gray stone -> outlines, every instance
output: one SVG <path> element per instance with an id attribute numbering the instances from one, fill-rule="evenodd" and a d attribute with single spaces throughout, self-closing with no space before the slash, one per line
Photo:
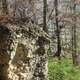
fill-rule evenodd
<path id="1" fill-rule="evenodd" d="M 37 25 L 33 26 L 34 25 L 30 23 L 26 25 L 27 24 L 23 25 L 19 24 L 23 27 L 18 26 L 20 25 L 14 24 L 15 25 L 8 23 L 5 25 L 4 23 L 1 27 L 0 25 L 0 80 L 48 80 L 47 71 L 48 73 L 47 64 L 48 64 L 47 57 L 47 51 L 49 42 L 49 38 L 47 34 L 38 27 Z"/>

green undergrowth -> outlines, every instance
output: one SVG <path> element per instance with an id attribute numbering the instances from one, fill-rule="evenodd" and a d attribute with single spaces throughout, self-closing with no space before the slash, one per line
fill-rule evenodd
<path id="1" fill-rule="evenodd" d="M 48 62 L 48 67 L 49 71 L 48 72 L 49 76 L 49 80 L 80 80 L 80 68 L 79 67 L 75 67 L 72 65 L 72 61 L 70 59 L 66 59 L 66 58 L 59 61 L 49 57 L 48 61 L 49 63 Z"/>

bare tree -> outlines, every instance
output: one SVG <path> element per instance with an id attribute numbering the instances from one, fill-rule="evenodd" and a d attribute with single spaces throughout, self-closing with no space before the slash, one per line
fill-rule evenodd
<path id="1" fill-rule="evenodd" d="M 47 14 L 47 0 L 43 0 L 44 5 L 43 10 L 43 30 L 46 32 L 48 32 L 46 22 L 47 16 L 46 18 Z"/>
<path id="2" fill-rule="evenodd" d="M 4 15 L 7 15 L 8 13 L 8 9 L 7 0 L 2 0 L 2 5 L 3 9 L 2 10 Z"/>
<path id="3" fill-rule="evenodd" d="M 73 63 L 76 67 L 78 64 L 77 57 L 78 59 L 77 55 L 76 46 L 76 16 L 74 16 L 72 19 L 73 23 L 72 30 L 72 55 Z M 76 6 L 75 1 L 76 0 L 73 0 L 73 7 L 72 11 L 74 15 L 75 15 Z"/>
<path id="4" fill-rule="evenodd" d="M 60 61 L 61 48 L 61 44 L 60 33 L 60 28 L 58 18 L 58 0 L 56 0 L 54 1 L 55 13 L 55 17 L 56 29 L 57 41 L 57 51 L 54 56 L 57 56 Z"/>

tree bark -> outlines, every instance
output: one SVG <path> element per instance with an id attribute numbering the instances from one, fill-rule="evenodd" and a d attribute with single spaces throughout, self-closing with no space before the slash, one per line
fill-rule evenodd
<path id="1" fill-rule="evenodd" d="M 72 20 L 73 20 L 73 24 L 74 24 L 72 27 L 72 55 L 73 63 L 76 67 L 78 64 L 78 60 L 77 62 L 78 58 L 77 60 L 78 57 L 76 49 L 76 17 L 74 16 Z M 72 11 L 73 9 L 73 14 L 75 14 L 76 7 L 75 0 L 73 0 L 73 7 Z"/>
<path id="2" fill-rule="evenodd" d="M 61 43 L 60 34 L 60 30 L 58 18 L 58 0 L 56 0 L 54 1 L 55 11 L 55 17 L 56 29 L 57 41 L 57 51 L 55 55 L 57 56 L 60 61 L 61 48 Z"/>
<path id="3" fill-rule="evenodd" d="M 43 0 L 44 5 L 43 10 L 43 30 L 46 32 L 48 32 L 47 28 L 46 19 L 47 21 L 46 15 L 47 17 L 47 0 Z"/>
<path id="4" fill-rule="evenodd" d="M 2 8 L 3 14 L 3 15 L 7 15 L 8 13 L 8 9 L 7 0 L 2 0 L 2 4 L 3 10 Z"/>

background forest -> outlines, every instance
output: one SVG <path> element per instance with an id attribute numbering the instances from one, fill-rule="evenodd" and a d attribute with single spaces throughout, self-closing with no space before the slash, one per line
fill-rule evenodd
<path id="1" fill-rule="evenodd" d="M 4 18 L 6 18 L 9 16 L 17 19 L 26 17 L 34 24 L 39 25 L 39 27 L 45 31 L 50 37 L 50 43 L 49 48 L 47 54 L 48 52 L 48 70 L 49 68 L 48 74 L 49 80 L 80 80 L 80 0 L 2 0 L 2 2 L 0 2 L 1 5 L 2 3 L 4 9 L 2 10 L 2 6 L 0 5 L 0 15 L 6 16 L 8 16 Z M 1 17 L 0 21 L 1 21 L 4 22 L 4 20 L 2 21 L 2 17 Z M 2 11 L 5 14 L 2 15 Z"/>

